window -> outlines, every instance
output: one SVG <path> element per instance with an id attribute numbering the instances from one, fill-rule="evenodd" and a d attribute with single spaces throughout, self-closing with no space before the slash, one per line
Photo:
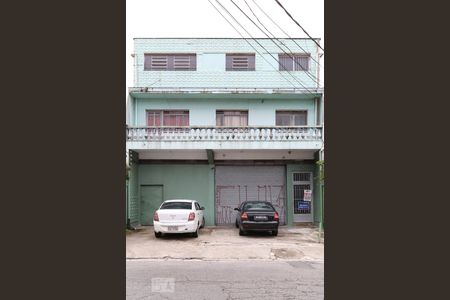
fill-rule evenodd
<path id="1" fill-rule="evenodd" d="M 248 126 L 248 112 L 246 111 L 217 111 L 216 114 L 216 125 L 219 126 L 228 126 L 232 127 L 243 126 Z"/>
<path id="2" fill-rule="evenodd" d="M 147 126 L 172 126 L 176 127 L 183 126 L 189 126 L 189 111 L 164 111 L 149 110 L 147 113 Z"/>
<path id="3" fill-rule="evenodd" d="M 309 55 L 303 54 L 285 55 L 287 54 L 279 54 L 279 70 L 282 71 L 308 71 L 309 65 Z"/>
<path id="4" fill-rule="evenodd" d="M 254 71 L 255 69 L 255 54 L 226 54 L 226 71 Z"/>
<path id="5" fill-rule="evenodd" d="M 144 70 L 151 71 L 196 71 L 196 54 L 144 54 Z"/>
<path id="6" fill-rule="evenodd" d="M 160 208 L 161 209 L 184 209 L 191 210 L 192 208 L 192 203 L 190 202 L 164 202 Z"/>
<path id="7" fill-rule="evenodd" d="M 307 125 L 307 112 L 305 111 L 277 111 L 276 114 L 276 125 L 279 126 L 302 126 Z"/>
<path id="8" fill-rule="evenodd" d="M 196 210 L 201 210 L 201 207 L 200 206 L 196 201 L 195 206 Z"/>
<path id="9" fill-rule="evenodd" d="M 242 210 L 244 211 L 255 210 L 266 210 L 275 211 L 274 207 L 269 203 L 263 202 L 246 202 Z"/>

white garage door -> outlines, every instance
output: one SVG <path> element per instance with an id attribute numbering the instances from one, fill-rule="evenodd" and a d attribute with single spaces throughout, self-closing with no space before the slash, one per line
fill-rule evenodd
<path id="1" fill-rule="evenodd" d="M 233 209 L 238 206 L 241 202 L 254 200 L 265 201 L 271 202 L 280 215 L 280 224 L 285 224 L 285 193 L 286 189 L 285 180 L 285 166 L 216 166 L 215 171 L 215 212 L 216 210 L 215 219 L 217 225 L 234 224 L 237 212 Z"/>

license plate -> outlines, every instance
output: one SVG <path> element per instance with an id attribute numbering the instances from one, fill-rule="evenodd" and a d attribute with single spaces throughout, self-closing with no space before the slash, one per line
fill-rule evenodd
<path id="1" fill-rule="evenodd" d="M 254 219 L 256 221 L 266 221 L 268 219 L 267 216 L 255 216 Z"/>
<path id="2" fill-rule="evenodd" d="M 178 226 L 168 226 L 168 231 L 178 231 Z"/>

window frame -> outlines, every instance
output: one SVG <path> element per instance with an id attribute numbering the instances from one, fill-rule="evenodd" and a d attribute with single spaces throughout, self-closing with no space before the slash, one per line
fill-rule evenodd
<path id="1" fill-rule="evenodd" d="M 235 110 L 231 109 L 216 109 L 216 127 L 248 127 L 249 115 L 249 111 L 244 109 L 239 109 Z M 220 112 L 224 113 L 229 112 L 241 112 L 239 113 L 245 112 L 246 114 L 246 125 L 231 126 L 223 125 L 218 125 L 218 113 L 220 113 Z M 222 124 L 226 123 L 224 121 L 224 119 L 225 115 L 222 115 Z"/>
<path id="2" fill-rule="evenodd" d="M 144 71 L 197 71 L 197 53 L 144 53 Z M 166 69 L 156 68 L 152 68 L 152 57 L 165 57 L 167 62 Z M 181 67 L 175 68 L 175 59 L 178 57 L 182 57 L 184 56 L 189 57 L 189 67 L 185 68 Z M 150 61 L 147 60 L 149 56 Z"/>
<path id="3" fill-rule="evenodd" d="M 256 57 L 255 53 L 226 53 L 225 56 L 225 71 L 227 72 L 231 72 L 238 71 L 238 72 L 245 71 L 243 72 L 252 71 L 256 71 Z M 248 57 L 247 62 L 248 66 L 247 69 L 243 68 L 238 68 L 234 69 L 233 66 L 233 57 Z M 229 63 L 229 59 L 231 60 L 230 65 L 230 67 L 228 67 Z M 253 59 L 251 60 L 248 58 L 252 57 Z"/>
<path id="4" fill-rule="evenodd" d="M 189 127 L 190 125 L 190 110 L 180 109 L 165 109 L 161 110 L 153 109 L 147 109 L 145 114 L 146 118 L 146 126 L 149 127 L 173 127 L 182 128 Z M 187 112 L 187 116 L 188 124 L 186 125 L 164 125 L 164 113 L 167 112 Z M 149 113 L 153 113 L 151 112 L 158 112 L 160 115 L 160 124 L 162 125 L 149 125 L 148 118 Z"/>
<path id="5" fill-rule="evenodd" d="M 300 110 L 276 110 L 275 113 L 275 126 L 280 127 L 289 127 L 304 126 L 308 126 L 308 110 L 304 109 Z M 277 122 L 278 113 L 304 113 L 305 115 L 305 124 L 303 125 L 278 125 Z M 292 114 L 291 117 L 293 116 Z"/>
<path id="6" fill-rule="evenodd" d="M 310 70 L 311 53 L 296 53 L 288 55 L 288 54 L 283 53 L 279 53 L 278 55 L 278 59 L 279 71 L 298 72 L 309 72 Z M 306 69 L 302 69 L 296 64 L 294 60 L 298 58 L 307 58 L 307 67 Z M 287 58 L 292 60 L 292 66 L 291 64 L 292 69 L 287 69 L 289 68 L 284 69 L 281 62 L 282 58 Z M 299 71 L 295 68 L 300 68 Z"/>

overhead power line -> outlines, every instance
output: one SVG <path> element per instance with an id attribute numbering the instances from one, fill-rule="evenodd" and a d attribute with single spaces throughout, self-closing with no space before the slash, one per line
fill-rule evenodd
<path id="1" fill-rule="evenodd" d="M 209 0 L 208 0 L 209 2 L 216 10 L 233 28 L 258 54 L 271 66 L 282 75 L 283 78 L 288 82 L 295 88 L 297 88 L 295 84 L 293 83 L 287 78 L 278 70 L 256 49 L 248 40 L 248 39 L 244 37 L 236 27 L 227 19 L 213 3 Z"/>
<path id="2" fill-rule="evenodd" d="M 215 0 L 227 13 L 249 36 L 253 40 L 271 56 L 279 65 L 280 66 L 298 83 L 311 94 L 314 95 L 300 80 L 289 72 L 283 64 L 281 64 L 277 58 L 273 56 L 273 54 L 266 49 L 261 43 L 259 43 L 257 39 L 253 38 L 253 37 L 245 28 L 221 3 L 217 0 Z"/>
<path id="3" fill-rule="evenodd" d="M 323 52 L 324 50 L 316 40 L 310 36 L 306 30 L 296 21 L 283 5 L 277 0 L 275 0 L 279 6 L 283 9 L 288 16 L 299 26 L 310 39 L 314 41 L 314 42 Z"/>
<path id="4" fill-rule="evenodd" d="M 245 3 L 250 10 L 253 15 L 256 19 L 261 25 L 272 37 L 274 39 L 278 41 L 280 45 L 282 45 L 287 48 L 291 55 L 290 55 L 278 45 L 271 39 L 274 43 L 276 45 L 287 55 L 292 59 L 295 64 L 299 66 L 302 70 L 306 72 L 306 73 L 312 80 L 316 81 L 319 86 L 320 84 L 319 79 L 313 74 L 308 70 L 303 67 L 300 63 L 295 60 L 293 51 L 290 49 L 288 45 L 282 42 L 277 38 L 275 36 L 261 21 L 255 13 L 251 7 L 246 0 L 244 0 Z M 262 29 L 258 27 L 264 34 L 270 38 Z M 312 58 L 311 54 L 309 57 Z"/>
<path id="5" fill-rule="evenodd" d="M 298 46 L 303 52 L 307 53 L 308 51 L 305 50 L 301 45 L 296 42 L 294 38 L 293 38 L 282 28 L 258 5 L 255 0 L 251 0 L 267 18 L 281 31 Z M 312 56 L 311 58 L 312 60 L 321 67 L 322 67 L 319 61 L 315 60 Z"/>

